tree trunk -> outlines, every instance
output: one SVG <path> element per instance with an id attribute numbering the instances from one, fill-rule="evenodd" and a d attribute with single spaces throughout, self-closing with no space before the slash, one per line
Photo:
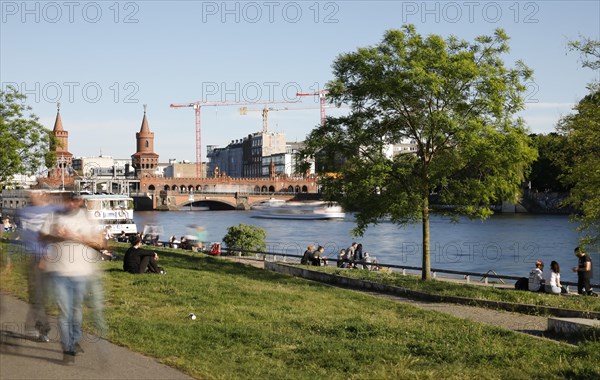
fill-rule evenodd
<path id="1" fill-rule="evenodd" d="M 428 199 L 428 191 L 423 196 L 422 221 L 422 245 L 423 249 L 422 254 L 422 280 L 431 280 L 430 255 L 430 233 Z"/>

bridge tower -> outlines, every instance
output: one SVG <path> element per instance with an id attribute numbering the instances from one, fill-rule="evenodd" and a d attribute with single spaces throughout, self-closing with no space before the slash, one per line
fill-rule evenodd
<path id="1" fill-rule="evenodd" d="M 57 113 L 55 122 L 54 127 L 52 133 L 55 137 L 58 143 L 50 148 L 57 158 L 57 162 L 60 167 L 62 172 L 66 168 L 72 166 L 72 159 L 73 155 L 68 150 L 68 138 L 69 134 L 68 131 L 64 130 L 60 113 L 60 103 L 57 103 Z"/>
<path id="2" fill-rule="evenodd" d="M 146 105 L 144 105 L 144 113 L 141 127 L 139 132 L 136 133 L 137 146 L 136 153 L 132 155 L 132 165 L 135 169 L 137 178 L 147 177 L 151 177 L 155 175 L 155 172 L 158 165 L 158 159 L 159 155 L 154 152 L 154 133 L 150 131 L 146 114 Z"/>

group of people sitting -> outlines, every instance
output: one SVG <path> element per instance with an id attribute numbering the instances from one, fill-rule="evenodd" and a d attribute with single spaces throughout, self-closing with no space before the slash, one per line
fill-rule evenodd
<path id="1" fill-rule="evenodd" d="M 341 249 L 338 255 L 337 267 L 342 268 L 358 268 L 359 265 L 362 265 L 362 268 L 368 270 L 376 270 L 380 267 L 376 265 L 369 265 L 372 263 L 377 263 L 377 260 L 371 258 L 369 252 L 363 252 L 363 247 L 361 243 L 353 242 L 349 248 L 345 249 Z"/>
<path id="2" fill-rule="evenodd" d="M 554 294 L 568 293 L 568 289 L 560 283 L 560 266 L 557 261 L 552 261 L 550 265 L 550 270 L 544 276 L 544 264 L 542 260 L 537 260 L 534 268 L 530 271 L 527 286 L 527 290 L 535 292 L 542 292 Z M 577 247 L 574 251 L 579 260 L 577 267 L 571 269 L 578 274 L 578 294 L 589 295 L 594 295 L 591 289 L 592 267 L 592 262 L 590 257 L 581 247 Z"/>
<path id="3" fill-rule="evenodd" d="M 325 250 L 323 246 L 319 246 L 316 250 L 314 245 L 310 244 L 305 251 L 301 260 L 301 264 L 307 265 L 322 266 L 327 266 L 327 258 L 323 256 L 324 250 Z"/>
<path id="4" fill-rule="evenodd" d="M 355 242 L 353 242 L 349 248 L 340 250 L 337 257 L 337 268 L 358 268 L 361 264 L 363 269 L 370 270 L 378 270 L 382 268 L 377 263 L 377 258 L 371 258 L 368 252 L 363 252 L 362 244 Z M 304 253 L 300 263 L 306 265 L 322 266 L 327 265 L 327 257 L 323 256 L 325 249 L 322 245 L 315 249 L 315 246 L 311 244 Z"/>

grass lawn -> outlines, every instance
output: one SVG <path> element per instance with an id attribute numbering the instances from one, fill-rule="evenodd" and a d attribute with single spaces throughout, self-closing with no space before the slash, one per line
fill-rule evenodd
<path id="1" fill-rule="evenodd" d="M 167 271 L 166 275 L 132 275 L 121 272 L 122 261 L 98 263 L 104 270 L 106 318 L 109 327 L 108 338 L 113 342 L 150 356 L 200 379 L 386 379 L 440 378 L 469 379 L 582 378 L 596 379 L 600 377 L 600 342 L 585 342 L 576 347 L 546 341 L 394 302 L 273 273 L 210 257 L 160 249 L 160 263 Z M 14 260 L 13 269 L 2 271 L 1 289 L 24 297 L 24 268 L 18 260 Z M 194 321 L 185 317 L 192 312 L 199 317 Z M 0 244 L 4 257 L 8 246 Z M 118 246 L 121 256 L 124 246 Z"/>
<path id="2" fill-rule="evenodd" d="M 525 291 L 518 291 L 511 289 L 494 288 L 489 286 L 463 284 L 434 279 L 432 281 L 424 282 L 420 280 L 420 276 L 412 275 L 403 275 L 397 272 L 380 272 L 357 269 L 342 269 L 331 267 L 318 267 L 310 266 L 309 269 L 322 271 L 337 275 L 380 283 L 438 295 L 464 297 L 478 299 L 555 307 L 569 309 L 600 312 L 600 297 L 566 296 Z"/>

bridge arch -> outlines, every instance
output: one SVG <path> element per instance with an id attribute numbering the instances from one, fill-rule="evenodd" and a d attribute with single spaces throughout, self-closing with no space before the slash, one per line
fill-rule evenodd
<path id="1" fill-rule="evenodd" d="M 292 193 L 294 192 L 294 188 L 291 184 L 287 189 L 287 192 Z"/>
<path id="2" fill-rule="evenodd" d="M 308 189 L 306 185 L 305 185 L 303 186 L 302 187 L 302 193 L 307 193 L 308 191 Z"/>
<path id="3" fill-rule="evenodd" d="M 163 188 L 163 190 L 167 191 L 171 190 L 170 189 L 169 185 L 165 185 Z"/>
<path id="4" fill-rule="evenodd" d="M 275 188 L 272 184 L 269 188 L 269 192 L 275 192 Z"/>

